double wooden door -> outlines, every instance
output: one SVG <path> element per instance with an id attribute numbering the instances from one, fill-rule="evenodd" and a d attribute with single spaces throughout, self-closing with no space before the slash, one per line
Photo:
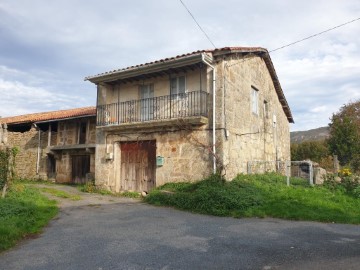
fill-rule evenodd
<path id="1" fill-rule="evenodd" d="M 135 142 L 125 142 L 120 144 L 121 152 L 121 174 L 120 176 L 121 190 L 128 191 L 148 191 L 155 186 L 155 179 L 156 157 L 156 145 L 155 141 L 139 141 Z"/>

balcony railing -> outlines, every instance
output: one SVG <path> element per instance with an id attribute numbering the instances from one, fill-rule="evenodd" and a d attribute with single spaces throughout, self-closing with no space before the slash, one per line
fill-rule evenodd
<path id="1" fill-rule="evenodd" d="M 187 93 L 163 96 L 145 99 L 121 102 L 97 106 L 97 126 L 119 125 L 125 123 L 130 123 L 169 119 L 184 118 L 196 116 L 203 116 L 207 117 L 208 103 L 208 93 L 203 91 L 194 91 Z"/>

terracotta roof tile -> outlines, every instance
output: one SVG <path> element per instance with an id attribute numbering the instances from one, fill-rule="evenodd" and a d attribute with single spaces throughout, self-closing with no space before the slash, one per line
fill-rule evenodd
<path id="1" fill-rule="evenodd" d="M 233 51 L 254 52 L 267 52 L 267 50 L 263 48 L 259 47 L 222 47 L 224 48 L 211 49 L 203 50 L 199 50 L 188 53 L 183 54 L 154 61 L 137 65 L 131 66 L 102 73 L 93 76 L 89 76 L 84 79 L 86 80 L 90 80 L 93 78 L 101 77 L 106 75 L 110 75 L 116 73 L 133 69 L 141 67 L 150 66 L 154 64 L 156 64 L 160 62 L 166 62 L 179 59 L 193 55 L 204 53 L 213 53 L 215 54 L 219 52 L 229 51 L 229 52 Z"/>
<path id="2" fill-rule="evenodd" d="M 76 117 L 85 116 L 96 116 L 96 107 L 87 107 L 64 110 L 45 112 L 29 114 L 9 117 L 0 118 L 0 123 L 13 124 L 32 123 L 46 121 L 55 120 L 59 120 Z"/>
<path id="3" fill-rule="evenodd" d="M 281 103 L 284 111 L 290 123 L 294 123 L 293 117 L 289 106 L 287 102 L 283 91 L 279 81 L 273 64 L 268 51 L 264 48 L 260 47 L 224 47 L 222 48 L 206 50 L 200 50 L 189 53 L 178 55 L 174 57 L 167 58 L 154 61 L 138 65 L 128 67 L 111 71 L 98 74 L 93 76 L 89 76 L 84 79 L 94 82 L 97 81 L 106 80 L 106 78 L 127 72 L 136 69 L 151 67 L 153 65 L 155 65 L 160 62 L 162 63 L 174 61 L 183 58 L 198 54 L 205 53 L 210 53 L 214 56 L 226 54 L 237 53 L 258 53 L 260 57 L 264 59 L 273 81 L 279 100 Z"/>

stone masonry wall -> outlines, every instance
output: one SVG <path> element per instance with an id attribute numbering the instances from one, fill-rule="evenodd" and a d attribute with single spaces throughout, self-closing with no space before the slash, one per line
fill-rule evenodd
<path id="1" fill-rule="evenodd" d="M 208 131 L 201 129 L 194 131 L 189 131 L 185 130 L 179 131 L 174 130 L 156 132 L 156 131 L 147 130 L 148 134 L 144 132 L 139 136 L 139 132 L 128 132 L 123 136 L 114 134 L 106 133 L 98 129 L 98 141 L 96 149 L 96 166 L 95 170 L 96 184 L 117 192 L 120 192 L 120 172 L 121 156 L 119 142 L 133 141 L 152 140 L 156 140 L 156 156 L 161 156 L 165 158 L 164 166 L 156 168 L 156 186 L 162 185 L 168 182 L 189 181 L 193 181 L 201 179 L 209 175 L 211 171 L 212 160 L 208 150 L 210 136 Z M 114 160 L 106 160 L 106 152 L 115 152 Z M 107 144 L 104 143 L 107 136 Z"/>
<path id="2" fill-rule="evenodd" d="M 247 173 L 247 162 L 252 161 L 266 161 L 273 162 L 275 171 L 276 160 L 290 160 L 290 141 L 289 124 L 276 93 L 274 85 L 264 60 L 260 57 L 252 55 L 245 62 L 241 56 L 233 56 L 217 60 L 216 65 L 216 148 L 218 160 L 218 168 L 222 168 L 222 172 L 229 181 L 239 173 Z M 156 186 L 169 182 L 184 181 L 192 181 L 204 178 L 213 172 L 212 167 L 212 69 L 207 68 L 202 84 L 209 93 L 208 114 L 208 124 L 192 131 L 188 129 L 177 131 L 174 126 L 172 132 L 153 129 L 116 131 L 116 127 L 113 127 L 111 132 L 98 126 L 96 135 L 97 141 L 96 149 L 95 172 L 96 184 L 110 189 L 116 192 L 120 191 L 120 180 L 121 154 L 118 142 L 144 140 L 156 140 L 156 155 L 166 157 L 164 166 L 156 168 Z M 258 90 L 258 112 L 253 114 L 251 104 L 251 95 L 252 87 Z M 107 100 L 107 93 L 111 92 L 106 85 L 99 85 L 98 91 L 101 104 Z M 113 160 L 106 160 L 107 153 L 113 153 Z"/>
<path id="3" fill-rule="evenodd" d="M 40 150 L 39 165 L 38 162 L 38 156 L 39 134 L 37 129 L 33 128 L 26 132 L 10 132 L 2 128 L 0 132 L 0 144 L 11 147 L 17 146 L 20 150 L 16 158 L 16 174 L 18 178 L 35 179 L 47 179 L 48 161 L 48 157 L 49 149 L 48 147 L 49 131 L 41 131 L 40 144 Z M 56 182 L 69 182 L 71 178 L 71 155 L 78 154 L 90 155 L 90 172 L 95 173 L 95 154 L 86 152 L 85 150 L 72 150 L 70 151 L 65 151 L 57 152 L 56 156 Z M 77 120 L 60 121 L 58 127 L 58 132 L 51 131 L 51 137 L 50 146 L 61 145 L 68 145 L 77 144 Z M 89 125 L 87 137 L 87 143 L 94 144 L 96 140 L 96 127 L 95 117 L 92 117 L 89 121 Z M 84 121 L 88 121 L 86 118 Z"/>
<path id="4" fill-rule="evenodd" d="M 46 152 L 48 133 L 46 132 L 41 132 L 40 143 L 40 156 L 39 169 L 37 174 L 38 151 L 39 133 L 34 127 L 30 131 L 21 133 L 19 132 L 7 132 L 7 140 L 8 146 L 13 147 L 18 147 L 20 151 L 16 157 L 16 175 L 20 178 L 31 179 L 46 178 L 47 163 L 46 158 Z"/>
<path id="5" fill-rule="evenodd" d="M 271 78 L 265 63 L 262 58 L 253 56 L 245 61 L 241 58 L 229 58 L 217 64 L 218 83 L 222 81 L 223 88 L 218 88 L 217 97 L 217 111 L 221 112 L 218 121 L 227 132 L 228 137 L 223 136 L 222 151 L 223 162 L 227 179 L 231 179 L 239 173 L 247 173 L 247 163 L 250 161 L 273 161 L 275 171 L 275 160 L 290 160 L 290 139 L 289 124 L 278 98 Z M 256 89 L 258 93 L 258 115 L 252 112 L 251 101 L 252 87 Z M 228 79 L 223 80 L 224 76 Z"/>

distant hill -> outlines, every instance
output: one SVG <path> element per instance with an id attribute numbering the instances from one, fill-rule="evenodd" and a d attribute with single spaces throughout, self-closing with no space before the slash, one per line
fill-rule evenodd
<path id="1" fill-rule="evenodd" d="M 329 136 L 329 127 L 321 127 L 319 128 L 313 129 L 305 131 L 299 131 L 291 132 L 290 135 L 291 143 L 300 143 L 306 141 L 320 141 L 328 138 Z"/>

